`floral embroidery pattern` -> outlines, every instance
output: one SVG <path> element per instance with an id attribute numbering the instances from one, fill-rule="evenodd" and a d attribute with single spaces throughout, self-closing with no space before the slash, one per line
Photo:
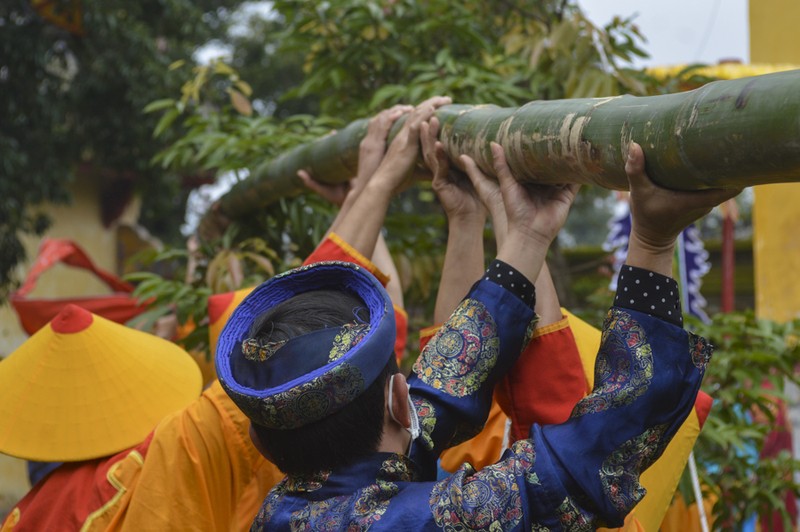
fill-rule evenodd
<path id="1" fill-rule="evenodd" d="M 566 497 L 557 510 L 558 516 L 563 530 L 571 532 L 589 532 L 596 529 L 593 520 L 592 515 L 580 509 L 570 497 Z"/>
<path id="2" fill-rule="evenodd" d="M 286 488 L 287 479 L 285 477 L 270 491 L 255 518 L 251 530 L 266 530 L 269 523 L 273 515 L 274 515 L 287 491 Z"/>
<path id="3" fill-rule="evenodd" d="M 402 455 L 394 454 L 383 461 L 376 475 L 376 482 L 359 490 L 352 495 L 344 495 L 307 503 L 300 509 L 291 513 L 289 522 L 291 531 L 330 530 L 366 531 L 384 515 L 392 498 L 398 494 L 399 488 L 395 482 L 408 482 L 416 480 L 416 473 L 410 460 Z M 270 492 L 255 521 L 254 528 L 269 529 L 268 525 L 271 518 L 280 505 L 282 497 L 289 492 L 313 491 L 328 479 L 330 472 L 322 472 L 311 475 L 303 476 L 291 476 L 283 480 Z"/>
<path id="4" fill-rule="evenodd" d="M 465 299 L 447 322 L 437 333 L 424 350 L 414 366 L 414 370 L 421 380 L 435 389 L 441 390 L 451 396 L 463 397 L 478 390 L 496 364 L 499 350 L 499 340 L 495 321 L 484 305 L 477 300 Z"/>
<path id="5" fill-rule="evenodd" d="M 507 530 L 517 525 L 522 517 L 521 497 L 514 476 L 515 461 L 512 460 L 485 468 L 478 473 L 468 464 L 464 465 L 452 476 L 435 484 L 429 499 L 429 504 L 436 524 L 444 530 L 452 532 L 467 530 Z"/>
<path id="6" fill-rule="evenodd" d="M 288 339 L 275 342 L 260 343 L 256 338 L 247 338 L 242 343 L 241 347 L 244 358 L 251 361 L 258 362 L 264 362 L 273 356 L 275 352 L 288 342 Z"/>
<path id="7" fill-rule="evenodd" d="M 330 471 L 320 471 L 306 475 L 288 475 L 284 484 L 286 491 L 293 492 L 311 492 L 320 489 L 330 475 Z"/>
<path id="8" fill-rule="evenodd" d="M 434 406 L 428 400 L 414 396 L 412 396 L 412 400 L 417 412 L 421 430 L 419 441 L 424 445 L 427 450 L 432 450 L 434 446 L 432 435 L 435 429 L 436 423 L 436 414 Z"/>
<path id="9" fill-rule="evenodd" d="M 596 413 L 630 404 L 646 392 L 653 378 L 653 355 L 644 330 L 630 314 L 619 309 L 610 309 L 604 325 L 600 351 L 596 360 L 595 375 L 595 388 L 591 394 L 580 400 L 573 410 L 571 417 L 576 417 L 591 413 Z"/>
<path id="10" fill-rule="evenodd" d="M 265 397 L 258 397 L 240 393 L 230 389 L 226 390 L 238 406 L 250 416 L 253 421 L 269 428 L 292 429 L 320 419 L 349 403 L 363 392 L 364 386 L 363 376 L 358 368 L 349 364 L 343 363 L 327 372 L 291 389 Z"/>
<path id="11" fill-rule="evenodd" d="M 663 440 L 663 436 L 668 426 L 664 424 L 646 430 L 640 435 L 625 442 L 604 461 L 599 472 L 601 482 L 604 492 L 614 507 L 621 511 L 628 511 L 645 496 L 646 491 L 639 481 L 639 476 L 643 470 L 650 466 L 661 453 L 666 444 Z"/>
<path id="12" fill-rule="evenodd" d="M 534 485 L 540 485 L 540 481 L 537 474 L 533 470 L 536 456 L 534 444 L 532 440 L 520 440 L 511 445 L 511 450 L 516 456 L 519 466 L 525 470 L 525 479 L 527 483 Z"/>
<path id="13" fill-rule="evenodd" d="M 395 481 L 402 482 L 409 482 L 416 480 L 416 471 L 412 466 L 410 460 L 404 455 L 394 454 L 383 462 L 377 474 L 378 483 Z"/>
<path id="14" fill-rule="evenodd" d="M 291 514 L 290 519 L 290 530 L 293 532 L 317 530 L 339 530 L 346 529 L 344 524 L 348 514 L 348 507 L 352 497 L 344 496 L 340 496 L 318 501 L 311 502 Z"/>
<path id="15" fill-rule="evenodd" d="M 340 496 L 308 503 L 302 508 L 292 513 L 290 519 L 290 527 L 292 531 L 331 530 L 366 531 L 384 515 L 393 496 L 397 494 L 398 488 L 396 484 L 386 481 L 381 481 L 361 489 L 352 496 Z"/>
<path id="16" fill-rule="evenodd" d="M 354 347 L 360 343 L 368 333 L 370 329 L 369 324 L 363 323 L 348 323 L 343 325 L 340 332 L 334 337 L 333 344 L 329 353 L 328 362 L 332 362 L 339 359 Z"/>
<path id="17" fill-rule="evenodd" d="M 695 334 L 690 332 L 688 333 L 689 339 L 689 345 L 693 363 L 698 369 L 704 370 L 712 356 L 714 347 L 704 338 Z"/>
<path id="18" fill-rule="evenodd" d="M 524 350 L 530 342 L 533 337 L 536 330 L 536 327 L 540 319 L 538 315 L 534 315 L 533 319 L 529 323 L 526 329 L 525 335 L 522 344 L 522 349 Z"/>

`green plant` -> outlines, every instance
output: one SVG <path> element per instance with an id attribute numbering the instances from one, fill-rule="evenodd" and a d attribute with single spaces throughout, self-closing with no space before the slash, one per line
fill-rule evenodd
<path id="1" fill-rule="evenodd" d="M 779 511 L 788 530 L 792 529 L 782 496 L 789 491 L 796 497 L 800 494 L 800 486 L 794 480 L 794 473 L 800 470 L 800 462 L 784 452 L 774 457 L 760 457 L 765 440 L 770 432 L 783 429 L 776 421 L 780 401 L 785 401 L 786 382 L 799 383 L 795 370 L 800 360 L 799 344 L 800 320 L 782 324 L 756 318 L 752 312 L 717 314 L 708 325 L 694 321 L 686 327 L 709 339 L 715 346 L 714 356 L 708 366 L 703 388 L 714 400 L 714 405 L 694 449 L 705 491 L 716 499 L 714 514 L 716 524 L 722 528 L 741 524 L 754 515 L 765 516 Z M 684 490 L 685 500 L 693 500 L 693 496 Z"/>
<path id="2" fill-rule="evenodd" d="M 164 274 L 146 271 L 127 274 L 126 280 L 137 283 L 134 296 L 147 303 L 148 311 L 134 319 L 133 325 L 151 330 L 160 318 L 175 315 L 178 327 L 178 341 L 188 350 L 204 350 L 209 361 L 208 342 L 208 299 L 212 294 L 232 291 L 242 288 L 259 284 L 289 266 L 282 263 L 277 253 L 261 239 L 253 238 L 237 241 L 237 228 L 233 226 L 218 240 L 210 243 L 192 239 L 187 242 L 187 248 L 171 248 L 139 254 L 136 259 L 149 266 L 159 265 L 161 269 L 170 272 Z"/>
<path id="3" fill-rule="evenodd" d="M 100 193 L 102 219 L 107 225 L 116 219 L 135 191 L 148 196 L 142 207 L 142 222 L 163 240 L 177 235 L 184 197 L 181 193 L 182 176 L 152 167 L 148 162 L 161 146 L 152 137 L 155 119 L 140 112 L 148 102 L 176 93 L 182 80 L 165 68 L 176 59 L 190 57 L 197 45 L 224 34 L 230 14 L 242 0 L 197 1 L 173 0 L 97 0 L 34 2 L 27 0 L 5 0 L 0 3 L 0 131 L 0 287 L 0 303 L 15 286 L 22 271 L 16 266 L 26 258 L 23 236 L 39 237 L 47 230 L 53 210 L 47 204 L 69 202 L 75 177 L 90 178 Z M 63 16 L 61 22 L 42 15 L 50 9 Z"/>

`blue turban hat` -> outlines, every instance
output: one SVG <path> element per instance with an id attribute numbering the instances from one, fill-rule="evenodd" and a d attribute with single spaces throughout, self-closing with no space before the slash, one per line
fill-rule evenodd
<path id="1" fill-rule="evenodd" d="M 396 333 L 392 303 L 380 282 L 369 272 L 356 264 L 341 262 L 321 262 L 291 270 L 274 277 L 253 290 L 234 311 L 220 336 L 216 356 L 216 369 L 221 385 L 239 408 L 256 424 L 273 429 L 294 429 L 322 419 L 336 412 L 363 393 L 381 373 L 392 356 Z M 363 321 L 318 330 L 283 341 L 264 343 L 248 336 L 253 323 L 267 311 L 299 294 L 319 290 L 334 290 L 353 294 L 364 302 L 368 315 Z"/>

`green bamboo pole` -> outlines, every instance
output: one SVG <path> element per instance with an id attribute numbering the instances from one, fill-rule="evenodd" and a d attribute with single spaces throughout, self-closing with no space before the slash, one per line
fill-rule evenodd
<path id="1" fill-rule="evenodd" d="M 629 141 L 641 143 L 646 156 L 647 172 L 654 181 L 668 188 L 691 190 L 728 186 L 742 187 L 768 183 L 800 181 L 800 69 L 754 77 L 713 82 L 689 92 L 646 97 L 620 96 L 607 98 L 534 101 L 515 109 L 491 106 L 448 105 L 436 111 L 442 125 L 440 137 L 452 161 L 462 152 L 472 156 L 485 172 L 492 173 L 489 143 L 494 140 L 504 146 L 511 169 L 520 180 L 546 184 L 576 182 L 620 190 L 628 188 L 623 163 Z M 298 147 L 255 169 L 250 177 L 234 186 L 220 201 L 216 210 L 228 218 L 239 218 L 303 189 L 296 173 L 299 168 L 309 168 L 317 179 L 331 183 L 343 182 L 355 174 L 359 143 L 366 131 L 367 120 L 357 120 L 335 134 Z"/>

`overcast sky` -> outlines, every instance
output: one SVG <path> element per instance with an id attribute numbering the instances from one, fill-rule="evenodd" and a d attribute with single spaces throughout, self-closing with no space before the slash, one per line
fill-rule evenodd
<path id="1" fill-rule="evenodd" d="M 578 0 L 578 4 L 595 24 L 604 25 L 616 15 L 625 17 L 636 15 L 635 22 L 648 41 L 644 47 L 651 57 L 636 64 L 642 66 L 668 65 L 700 62 L 714 64 L 723 59 L 738 59 L 745 63 L 749 60 L 748 8 L 747 0 Z"/>

